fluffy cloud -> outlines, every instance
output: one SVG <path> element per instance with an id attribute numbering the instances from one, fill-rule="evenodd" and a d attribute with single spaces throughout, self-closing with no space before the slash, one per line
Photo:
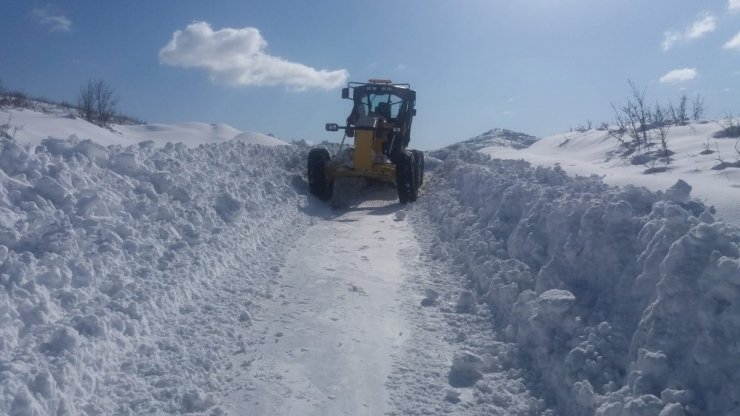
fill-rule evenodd
<path id="1" fill-rule="evenodd" d="M 697 21 L 687 29 L 686 33 L 686 37 L 690 39 L 700 38 L 702 36 L 707 33 L 714 31 L 716 27 L 715 17 L 710 14 L 705 14 L 701 19 Z"/>
<path id="2" fill-rule="evenodd" d="M 680 69 L 673 70 L 668 73 L 659 79 L 660 83 L 678 83 L 694 79 L 698 76 L 697 70 L 693 68 L 686 68 Z"/>
<path id="3" fill-rule="evenodd" d="M 72 23 L 71 20 L 50 6 L 39 8 L 34 8 L 30 13 L 31 18 L 41 25 L 46 27 L 53 32 L 71 32 Z"/>
<path id="4" fill-rule="evenodd" d="M 706 34 L 712 32 L 716 29 L 716 17 L 710 13 L 703 13 L 692 25 L 688 26 L 684 32 L 670 31 L 664 32 L 664 39 L 661 45 L 663 50 L 666 51 L 670 50 L 677 42 L 685 39 L 688 40 L 700 38 Z M 736 1 L 740 2 L 740 0 L 730 0 L 732 1 Z"/>
<path id="5" fill-rule="evenodd" d="M 740 11 L 740 0 L 728 0 L 728 10 L 733 11 Z"/>
<path id="6" fill-rule="evenodd" d="M 726 49 L 733 49 L 739 51 L 740 51 L 740 31 L 739 33 L 734 36 L 734 37 L 724 44 L 723 48 Z"/>
<path id="7" fill-rule="evenodd" d="M 318 70 L 302 64 L 288 61 L 265 53 L 267 43 L 256 28 L 249 27 L 240 29 L 227 28 L 215 31 L 205 22 L 197 22 L 187 26 L 184 30 L 175 31 L 171 40 L 159 53 L 160 64 L 190 68 L 201 68 L 207 71 L 214 82 L 234 86 L 248 85 L 267 86 L 283 85 L 299 90 L 311 88 L 331 89 L 345 84 L 349 76 L 348 72 L 344 69 L 332 71 Z"/>
<path id="8" fill-rule="evenodd" d="M 680 33 L 672 31 L 665 31 L 664 34 L 664 40 L 662 43 L 662 50 L 666 51 L 670 50 L 675 43 L 680 40 L 682 36 Z"/>

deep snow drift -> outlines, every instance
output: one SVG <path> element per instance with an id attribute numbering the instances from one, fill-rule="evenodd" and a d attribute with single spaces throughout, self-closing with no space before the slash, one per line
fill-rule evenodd
<path id="1" fill-rule="evenodd" d="M 128 147 L 105 146 L 73 138 L 67 140 L 45 139 L 39 147 L 26 147 L 2 138 L 0 153 L 0 394 L 0 413 L 9 415 L 185 413 L 213 410 L 216 392 L 228 385 L 225 358 L 244 346 L 238 330 L 250 324 L 253 308 L 270 294 L 286 250 L 312 221 L 302 211 L 308 204 L 302 177 L 307 151 L 293 146 L 257 146 L 235 141 L 189 148 L 180 144 L 154 148 L 151 141 Z"/>
<path id="2" fill-rule="evenodd" d="M 691 187 L 680 181 L 665 192 L 652 192 L 639 187 L 609 188 L 597 178 L 568 177 L 561 168 L 533 168 L 523 161 L 492 160 L 480 153 L 463 150 L 448 158 L 431 177 L 415 211 L 436 223 L 438 241 L 428 248 L 432 257 L 449 260 L 475 284 L 477 301 L 490 305 L 494 328 L 509 347 L 500 349 L 499 358 L 507 368 L 523 370 L 528 387 L 562 415 L 637 415 L 726 414 L 740 411 L 740 351 L 736 346 L 740 335 L 740 230 L 728 224 L 716 221 L 711 209 L 691 199 Z"/>

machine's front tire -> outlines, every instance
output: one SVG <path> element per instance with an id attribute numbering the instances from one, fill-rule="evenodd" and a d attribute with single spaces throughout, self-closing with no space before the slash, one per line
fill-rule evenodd
<path id="1" fill-rule="evenodd" d="M 417 189 L 417 193 L 423 184 L 424 176 L 424 153 L 419 150 L 411 150 L 414 157 L 414 165 L 416 181 Z"/>
<path id="2" fill-rule="evenodd" d="M 403 152 L 397 156 L 395 166 L 396 164 L 396 185 L 398 193 L 399 201 L 401 204 L 405 204 L 409 202 L 416 202 L 418 189 L 416 185 L 417 181 L 415 174 L 415 170 L 414 155 L 409 152 Z"/>
<path id="3" fill-rule="evenodd" d="M 327 149 L 319 148 L 315 148 L 310 151 L 308 157 L 308 177 L 310 193 L 323 201 L 328 201 L 333 196 L 333 182 L 328 177 L 326 173 L 326 167 L 331 158 Z"/>

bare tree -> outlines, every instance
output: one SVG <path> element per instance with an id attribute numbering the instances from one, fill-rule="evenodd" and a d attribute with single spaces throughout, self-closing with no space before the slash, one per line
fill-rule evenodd
<path id="1" fill-rule="evenodd" d="M 657 101 L 655 107 L 652 113 L 652 117 L 653 123 L 658 131 L 660 141 L 661 149 L 660 153 L 662 157 L 664 157 L 667 165 L 669 162 L 670 152 L 668 148 L 667 139 L 668 133 L 671 127 L 668 110 L 664 109 Z"/>
<path id="2" fill-rule="evenodd" d="M 630 80 L 628 80 L 631 90 L 631 95 L 628 99 L 626 105 L 619 105 L 611 104 L 615 114 L 615 121 L 617 129 L 609 131 L 610 135 L 616 138 L 624 146 L 629 150 L 638 150 L 649 147 L 651 143 L 649 130 L 652 117 L 650 106 L 646 103 L 645 96 L 646 89 L 641 90 Z M 623 134 L 627 134 L 631 140 L 630 144 L 623 138 Z"/>
<path id="3" fill-rule="evenodd" d="M 80 90 L 77 97 L 77 105 L 83 118 L 90 122 L 97 122 L 102 125 L 108 124 L 116 114 L 119 97 L 115 90 L 103 80 L 89 80 Z"/>
<path id="4" fill-rule="evenodd" d="M 731 111 L 725 111 L 724 115 L 720 118 L 719 116 L 715 123 L 719 125 L 723 130 L 714 137 L 735 138 L 740 137 L 740 116 L 735 116 Z"/>
<path id="5" fill-rule="evenodd" d="M 692 117 L 695 122 L 702 118 L 705 114 L 704 98 L 698 92 L 692 103 Z"/>
<path id="6" fill-rule="evenodd" d="M 119 98 L 117 94 L 110 85 L 101 80 L 95 83 L 95 93 L 96 109 L 98 120 L 103 124 L 108 124 L 115 115 Z"/>
<path id="7" fill-rule="evenodd" d="M 682 91 L 679 95 L 679 103 L 676 109 L 674 120 L 675 124 L 682 125 L 687 124 L 688 120 L 688 116 L 687 105 L 688 97 L 685 92 L 686 91 Z"/>
<path id="8" fill-rule="evenodd" d="M 634 101 L 633 106 L 632 104 L 633 117 L 637 120 L 639 128 L 639 135 L 642 140 L 641 144 L 646 147 L 649 143 L 648 131 L 649 129 L 648 125 L 652 116 L 651 113 L 650 106 L 645 103 L 645 96 L 646 88 L 642 89 L 642 92 L 630 79 L 629 82 L 631 88 Z"/>
<path id="9" fill-rule="evenodd" d="M 77 108 L 79 109 L 81 117 L 82 117 L 89 122 L 93 122 L 95 115 L 95 92 L 94 81 L 89 80 L 88 83 L 81 88 L 77 96 Z"/>

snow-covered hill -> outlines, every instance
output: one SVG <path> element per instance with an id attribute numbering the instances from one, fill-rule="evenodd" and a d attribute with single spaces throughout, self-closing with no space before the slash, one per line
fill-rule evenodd
<path id="1" fill-rule="evenodd" d="M 38 144 L 49 137 L 65 139 L 75 135 L 79 140 L 94 139 L 96 143 L 104 145 L 130 145 L 149 140 L 159 147 L 163 146 L 167 143 L 182 143 L 193 148 L 205 143 L 215 143 L 234 139 L 250 143 L 273 145 L 283 145 L 287 143 L 273 137 L 258 132 L 242 132 L 228 125 L 222 124 L 210 124 L 190 122 L 171 125 L 163 124 L 124 125 L 114 124 L 107 128 L 103 128 L 75 117 L 66 109 L 56 106 L 43 106 L 44 111 L 11 108 L 0 111 L 0 124 L 9 124 L 9 132 L 19 144 Z"/>
<path id="2" fill-rule="evenodd" d="M 509 159 L 523 159 L 540 166 L 561 166 L 568 174 L 585 176 L 598 175 L 608 184 L 622 186 L 630 184 L 646 187 L 654 191 L 663 191 L 681 179 L 693 186 L 692 196 L 700 199 L 709 205 L 715 206 L 720 216 L 740 225 L 740 167 L 730 167 L 721 170 L 722 161 L 734 163 L 740 159 L 740 146 L 737 138 L 723 137 L 723 127 L 714 122 L 700 122 L 670 128 L 667 137 L 668 148 L 672 153 L 669 164 L 660 163 L 632 164 L 630 158 L 620 159 L 618 142 L 607 131 L 595 130 L 554 135 L 540 139 L 530 147 L 517 150 L 496 146 L 480 149 L 484 153 L 496 158 Z M 656 168 L 664 172 L 651 173 Z"/>
<path id="3" fill-rule="evenodd" d="M 432 157 L 443 160 L 452 153 L 463 148 L 475 151 L 485 148 L 492 147 L 499 147 L 517 149 L 527 148 L 537 141 L 537 137 L 531 136 L 526 134 L 503 129 L 496 128 L 488 131 L 478 136 L 445 147 L 434 151 L 426 152 Z"/>
<path id="4" fill-rule="evenodd" d="M 597 131 L 547 137 L 523 149 L 528 136 L 494 131 L 446 150 L 427 178 L 416 205 L 397 205 L 393 189 L 366 188 L 361 180 L 338 182 L 332 208 L 308 195 L 305 170 L 308 149 L 304 144 L 273 146 L 275 139 L 241 134 L 227 126 L 202 124 L 121 126 L 108 130 L 63 116 L 12 109 L 18 142 L 0 138 L 0 415 L 81 414 L 253 414 L 362 415 L 453 414 L 651 416 L 735 414 L 740 410 L 740 308 L 740 232 L 734 222 L 731 200 L 738 201 L 736 169 L 712 170 L 717 157 L 707 149 L 731 156 L 735 140 L 717 138 L 712 123 L 672 129 L 669 143 L 675 154 L 666 172 L 645 175 L 642 168 L 614 159 L 616 145 Z"/>

